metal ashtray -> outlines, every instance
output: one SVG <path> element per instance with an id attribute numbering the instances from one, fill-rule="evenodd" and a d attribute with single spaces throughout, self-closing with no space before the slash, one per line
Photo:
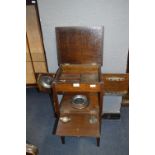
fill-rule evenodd
<path id="1" fill-rule="evenodd" d="M 82 109 L 88 106 L 89 102 L 88 104 L 88 100 L 86 96 L 82 95 L 75 95 L 72 99 L 72 107 L 78 109 Z"/>
<path id="2" fill-rule="evenodd" d="M 51 76 L 47 75 L 40 75 L 38 79 L 38 83 L 43 87 L 46 88 L 51 88 L 53 79 Z"/>

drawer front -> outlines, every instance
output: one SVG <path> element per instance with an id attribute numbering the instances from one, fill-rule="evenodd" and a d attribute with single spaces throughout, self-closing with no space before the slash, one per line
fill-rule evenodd
<path id="1" fill-rule="evenodd" d="M 26 62 L 26 84 L 35 84 L 36 82 L 36 81 L 33 69 L 32 62 Z"/>
<path id="2" fill-rule="evenodd" d="M 129 74 L 103 74 L 102 79 L 103 77 L 104 84 L 104 88 L 105 94 L 110 95 L 124 95 L 128 93 L 129 83 Z"/>
<path id="3" fill-rule="evenodd" d="M 58 84 L 54 84 L 55 88 L 57 92 L 61 91 L 62 92 L 100 92 L 101 88 L 100 84 L 82 84 L 78 83 L 68 84 L 64 83 L 60 83 Z"/>

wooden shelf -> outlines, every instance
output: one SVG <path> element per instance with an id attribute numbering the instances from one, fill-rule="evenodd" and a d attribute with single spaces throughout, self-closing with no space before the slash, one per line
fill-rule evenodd
<path id="1" fill-rule="evenodd" d="M 65 94 L 62 99 L 60 107 L 60 117 L 62 117 L 66 116 L 70 118 L 72 120 L 67 123 L 63 123 L 60 119 L 58 122 L 56 133 L 56 135 L 63 136 L 84 136 L 99 137 L 100 135 L 100 125 L 99 120 L 100 122 L 99 115 L 99 103 L 98 94 L 96 93 L 89 93 L 84 95 L 88 96 L 87 97 L 89 102 L 89 104 L 86 108 L 80 109 L 76 109 L 72 107 L 71 103 L 72 97 L 76 94 Z M 97 122 L 93 124 L 90 123 L 89 120 L 92 117 L 90 116 L 94 116 L 97 118 Z"/>
<path id="2" fill-rule="evenodd" d="M 87 94 L 84 94 L 87 96 L 89 104 L 88 106 L 82 109 L 79 109 L 73 108 L 71 104 L 72 100 L 72 99 L 75 94 L 67 94 L 63 95 L 62 102 L 61 100 L 60 107 L 60 114 L 70 114 L 68 113 L 77 114 L 89 114 L 93 113 L 95 114 L 99 113 L 99 105 L 98 94 L 96 93 L 91 93 Z"/>
<path id="3" fill-rule="evenodd" d="M 56 135 L 63 136 L 83 136 L 98 137 L 100 136 L 100 132 L 99 117 L 98 120 L 95 124 L 91 124 L 90 125 L 89 120 L 91 116 L 92 115 L 86 114 L 67 114 L 69 115 L 64 115 L 67 116 L 71 118 L 71 121 L 67 123 L 64 123 L 59 120 L 58 123 L 56 133 Z"/>

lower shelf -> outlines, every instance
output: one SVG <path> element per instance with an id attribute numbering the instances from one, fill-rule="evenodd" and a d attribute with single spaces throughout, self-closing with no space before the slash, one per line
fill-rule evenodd
<path id="1" fill-rule="evenodd" d="M 98 122 L 91 124 L 89 121 L 89 120 L 91 117 L 91 115 L 89 114 L 77 115 L 79 114 L 68 114 L 70 115 L 66 115 L 71 118 L 71 121 L 70 121 L 66 123 L 63 123 L 60 119 L 58 122 L 56 131 L 56 135 L 61 136 L 79 136 L 77 137 L 83 136 L 96 137 L 100 137 L 100 126 L 99 119 L 96 115 L 97 121 Z"/>

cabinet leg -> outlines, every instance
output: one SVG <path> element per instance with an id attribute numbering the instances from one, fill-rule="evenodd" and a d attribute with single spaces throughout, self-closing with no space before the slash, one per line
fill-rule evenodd
<path id="1" fill-rule="evenodd" d="M 50 92 L 49 94 L 48 92 L 50 99 L 53 111 L 54 114 L 52 115 L 56 118 L 58 118 L 58 117 L 54 109 L 54 105 L 53 104 L 54 102 L 52 96 L 52 92 Z"/>
<path id="2" fill-rule="evenodd" d="M 98 148 L 100 145 L 100 138 L 97 137 L 96 140 Z"/>
<path id="3" fill-rule="evenodd" d="M 65 144 L 65 137 L 63 136 L 61 136 L 61 140 L 62 144 Z"/>

